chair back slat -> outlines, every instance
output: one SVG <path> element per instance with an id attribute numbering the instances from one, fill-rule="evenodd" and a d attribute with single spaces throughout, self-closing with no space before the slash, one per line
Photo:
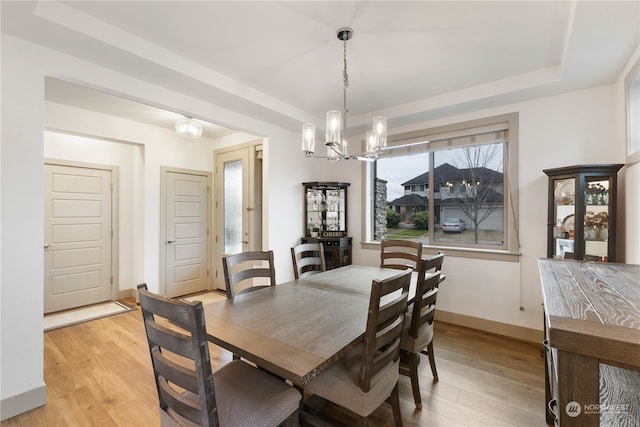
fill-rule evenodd
<path id="1" fill-rule="evenodd" d="M 305 243 L 297 245 L 291 248 L 292 263 L 294 272 L 294 276 L 296 280 L 326 270 L 326 264 L 323 244 L 318 242 L 319 243 Z"/>
<path id="2" fill-rule="evenodd" d="M 434 289 L 428 293 L 430 293 L 430 297 L 427 304 L 423 305 L 423 307 L 418 318 L 418 324 L 417 326 L 418 330 L 425 324 L 432 324 L 435 317 L 435 305 L 438 289 Z M 413 316 L 412 318 L 412 324 L 413 322 Z M 417 333 L 415 337 L 417 339 Z M 411 333 L 408 334 L 411 336 Z"/>
<path id="3" fill-rule="evenodd" d="M 380 267 L 404 270 L 408 267 L 416 270 L 419 268 L 419 264 L 422 254 L 422 243 L 408 240 L 381 240 L 380 263 Z"/>
<path id="4" fill-rule="evenodd" d="M 202 302 L 186 303 L 178 300 L 174 300 L 149 292 L 145 284 L 140 284 L 137 289 L 156 383 L 160 406 L 164 411 L 171 409 L 190 421 L 203 426 L 218 426 L 218 416 L 208 343 L 206 333 L 204 312 Z M 185 395 L 184 390 L 190 391 L 193 395 Z"/>
<path id="5" fill-rule="evenodd" d="M 412 269 L 406 269 L 404 272 L 382 281 L 373 280 L 372 285 L 367 324 L 363 345 L 363 354 L 359 377 L 359 387 L 365 392 L 369 392 L 371 385 L 371 379 L 382 369 L 390 363 L 397 361 L 399 356 L 399 347 L 407 304 Z"/>
<path id="6" fill-rule="evenodd" d="M 445 255 L 443 252 L 439 252 L 438 254 L 431 256 L 427 258 L 426 259 L 427 262 L 425 266 L 425 271 L 429 271 L 429 270 L 433 269 L 436 271 L 441 271 L 444 260 Z"/>
<path id="7" fill-rule="evenodd" d="M 193 347 L 190 335 L 185 334 L 178 331 L 162 325 L 150 319 L 145 319 L 145 326 L 148 332 L 148 339 L 154 342 L 158 347 L 167 349 L 168 350 L 183 357 L 193 359 Z"/>
<path id="8" fill-rule="evenodd" d="M 166 402 L 167 406 L 185 418 L 199 425 L 203 422 L 199 418 L 201 415 L 201 407 L 194 401 L 185 399 L 183 395 L 178 393 L 166 383 L 163 383 L 161 390 L 163 402 Z M 211 425 L 217 425 L 216 423 Z"/>
<path id="9" fill-rule="evenodd" d="M 276 284 L 275 279 L 275 271 L 273 251 L 250 251 L 222 257 L 227 297 L 232 298 L 237 294 L 247 292 L 267 286 L 273 286 Z M 265 278 L 269 280 L 269 285 L 261 285 L 255 286 L 249 281 L 255 278 Z M 247 285 L 242 289 L 240 289 L 242 285 Z"/>
<path id="10" fill-rule="evenodd" d="M 164 354 L 157 349 L 152 350 L 152 355 L 158 374 L 171 383 L 173 383 L 182 388 L 196 394 L 199 392 L 197 380 L 196 378 L 197 374 L 195 370 L 181 365 L 170 359 L 164 356 Z"/>

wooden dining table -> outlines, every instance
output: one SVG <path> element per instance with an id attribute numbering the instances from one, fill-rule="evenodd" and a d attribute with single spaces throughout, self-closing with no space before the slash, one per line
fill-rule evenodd
<path id="1" fill-rule="evenodd" d="M 360 341 L 365 331 L 372 280 L 382 280 L 401 273 L 401 271 L 367 266 L 349 265 L 300 279 L 283 283 L 238 295 L 233 298 L 204 305 L 208 338 L 212 342 L 261 367 L 300 386 L 304 386 L 325 368 L 333 363 Z M 415 294 L 415 274 L 411 286 L 410 296 Z"/>
<path id="2" fill-rule="evenodd" d="M 553 423 L 554 415 L 561 426 L 570 426 L 639 425 L 640 417 L 637 394 L 640 387 L 640 265 L 549 259 L 543 258 L 538 261 L 543 295 L 546 357 L 547 366 L 546 377 L 547 421 Z"/>

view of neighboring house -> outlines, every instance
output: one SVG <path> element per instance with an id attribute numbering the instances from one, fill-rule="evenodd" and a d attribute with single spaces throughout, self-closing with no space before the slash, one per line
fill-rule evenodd
<path id="1" fill-rule="evenodd" d="M 468 228 L 474 229 L 477 222 L 479 228 L 489 230 L 501 230 L 503 226 L 503 174 L 485 167 L 467 168 L 460 169 L 448 163 L 444 163 L 434 169 L 434 210 L 435 214 L 434 223 L 438 224 L 446 218 L 460 218 L 465 220 Z M 403 183 L 404 189 L 404 195 L 388 203 L 388 207 L 401 215 L 401 222 L 410 222 L 411 215 L 416 212 L 428 210 L 429 180 L 429 172 L 426 172 Z"/>

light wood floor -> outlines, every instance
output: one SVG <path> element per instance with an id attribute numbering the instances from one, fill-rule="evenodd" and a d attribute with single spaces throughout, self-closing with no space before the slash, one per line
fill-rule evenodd
<path id="1" fill-rule="evenodd" d="M 47 405 L 0 423 L 2 427 L 33 426 L 159 426 L 158 403 L 140 310 L 125 313 L 44 333 L 44 379 L 47 385 Z M 436 323 L 434 344 L 440 382 L 433 383 L 428 362 L 424 356 L 420 381 L 423 403 L 423 411 L 415 411 L 408 377 L 401 376 L 400 383 L 401 406 L 404 426 L 546 426 L 544 418 L 544 391 L 543 362 L 538 345 L 520 342 L 447 324 Z M 335 426 L 349 426 L 355 423 L 335 407 L 327 406 L 321 416 Z M 390 406 L 385 404 L 374 413 L 370 426 L 394 426 Z M 231 353 L 211 345 L 214 368 L 231 360 Z"/>

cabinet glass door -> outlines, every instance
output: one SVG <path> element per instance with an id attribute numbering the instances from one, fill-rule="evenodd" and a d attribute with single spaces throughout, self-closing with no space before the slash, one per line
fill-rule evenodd
<path id="1" fill-rule="evenodd" d="M 578 165 L 543 170 L 549 178 L 548 195 L 547 257 L 582 260 L 598 262 L 616 262 L 616 234 L 617 174 L 624 164 L 608 164 L 606 165 Z"/>
<path id="2" fill-rule="evenodd" d="M 575 207 L 576 199 L 575 194 L 576 182 L 575 178 L 569 178 L 565 179 L 559 179 L 554 181 L 554 227 L 553 231 L 554 245 L 554 258 L 567 259 L 572 259 L 574 256 L 575 218 Z"/>
<path id="3" fill-rule="evenodd" d="M 345 237 L 347 233 L 347 222 L 346 209 L 347 205 L 346 192 L 348 183 L 323 183 L 316 182 L 312 183 L 302 183 L 305 187 L 306 222 L 305 236 L 314 238 Z"/>
<path id="4" fill-rule="evenodd" d="M 320 189 L 313 189 L 309 188 L 306 193 L 307 229 L 307 236 L 318 237 L 318 234 L 323 227 L 323 219 L 322 214 L 325 203 L 325 197 L 323 191 Z"/>
<path id="5" fill-rule="evenodd" d="M 586 177 L 585 182 L 585 187 L 584 202 L 585 206 L 584 225 L 584 259 L 594 261 L 608 261 L 609 218 L 610 206 L 609 196 L 610 182 L 608 178 L 598 177 Z"/>

